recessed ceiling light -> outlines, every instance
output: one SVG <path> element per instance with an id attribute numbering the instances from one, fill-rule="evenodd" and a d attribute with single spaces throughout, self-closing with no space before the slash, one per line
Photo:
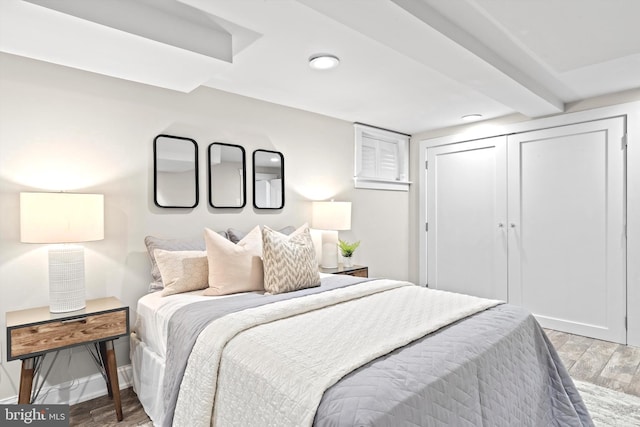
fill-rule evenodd
<path id="1" fill-rule="evenodd" d="M 311 68 L 319 70 L 324 70 L 331 69 L 337 67 L 340 61 L 338 57 L 328 54 L 318 54 L 310 57 L 309 60 L 309 64 Z"/>
<path id="2" fill-rule="evenodd" d="M 468 114 L 470 115 L 465 115 L 461 117 L 462 120 L 467 121 L 471 121 L 480 120 L 483 116 L 480 114 Z"/>

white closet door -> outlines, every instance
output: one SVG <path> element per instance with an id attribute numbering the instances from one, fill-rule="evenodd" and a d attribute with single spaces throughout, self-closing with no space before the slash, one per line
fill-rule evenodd
<path id="1" fill-rule="evenodd" d="M 624 343 L 626 339 L 624 320 L 626 313 L 625 238 L 624 234 L 625 214 L 625 152 L 621 144 L 625 125 L 622 118 L 608 119 L 513 135 L 508 137 L 509 211 L 509 302 L 521 305 L 534 313 L 543 326 L 601 339 Z"/>
<path id="2" fill-rule="evenodd" d="M 270 192 L 270 188 L 269 181 L 260 179 L 261 180 L 256 180 L 255 185 L 255 205 L 262 207 L 267 207 L 267 208 L 271 206 Z"/>
<path id="3" fill-rule="evenodd" d="M 506 165 L 506 137 L 496 137 L 482 140 L 461 143 L 427 149 L 427 212 L 428 230 L 427 235 L 428 287 L 484 297 L 505 300 L 507 296 Z"/>
<path id="4" fill-rule="evenodd" d="M 273 208 L 277 208 L 282 207 L 282 179 L 273 179 L 269 181 L 269 194 L 270 192 L 269 201 L 269 207 Z"/>

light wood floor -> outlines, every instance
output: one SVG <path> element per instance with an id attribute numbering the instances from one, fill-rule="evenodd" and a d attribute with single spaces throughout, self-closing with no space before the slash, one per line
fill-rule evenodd
<path id="1" fill-rule="evenodd" d="M 544 330 L 553 344 L 573 379 L 592 383 L 640 397 L 640 348 L 625 346 L 617 344 L 551 330 Z M 106 396 L 71 406 L 70 411 L 70 426 L 97 427 L 117 426 L 121 427 L 138 426 L 151 426 L 151 422 L 142 408 L 134 392 L 130 388 L 122 391 L 122 400 L 124 421 L 117 423 L 112 401 Z"/>
<path id="2" fill-rule="evenodd" d="M 591 383 L 640 397 L 640 348 L 617 344 L 551 330 L 544 330 L 558 352 L 566 368 L 574 379 Z"/>

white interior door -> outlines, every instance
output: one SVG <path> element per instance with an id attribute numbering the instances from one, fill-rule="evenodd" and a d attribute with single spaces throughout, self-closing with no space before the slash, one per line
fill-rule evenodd
<path id="1" fill-rule="evenodd" d="M 512 135 L 508 137 L 509 271 L 509 301 L 523 306 L 535 314 L 542 326 L 621 343 L 626 343 L 625 319 L 626 313 L 626 240 L 624 231 L 625 221 L 625 153 L 622 143 L 625 123 L 621 117 Z"/>
<path id="2" fill-rule="evenodd" d="M 427 237 L 428 287 L 502 300 L 507 300 L 507 282 L 506 181 L 506 136 L 431 148 L 427 149 L 427 214 L 428 228 Z"/>

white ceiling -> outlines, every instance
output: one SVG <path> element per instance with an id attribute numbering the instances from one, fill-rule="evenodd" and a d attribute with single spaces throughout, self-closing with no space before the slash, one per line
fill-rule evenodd
<path id="1" fill-rule="evenodd" d="M 636 0 L 64 0 L 1 0 L 0 5 L 0 51 L 28 57 L 185 92 L 205 86 L 347 120 L 409 133 L 460 124 L 462 115 L 478 113 L 487 119 L 514 113 L 535 117 L 563 112 L 565 103 L 640 87 L 640 1 Z M 316 53 L 330 53 L 342 59 L 338 68 L 327 71 L 310 70 L 307 59 Z"/>

